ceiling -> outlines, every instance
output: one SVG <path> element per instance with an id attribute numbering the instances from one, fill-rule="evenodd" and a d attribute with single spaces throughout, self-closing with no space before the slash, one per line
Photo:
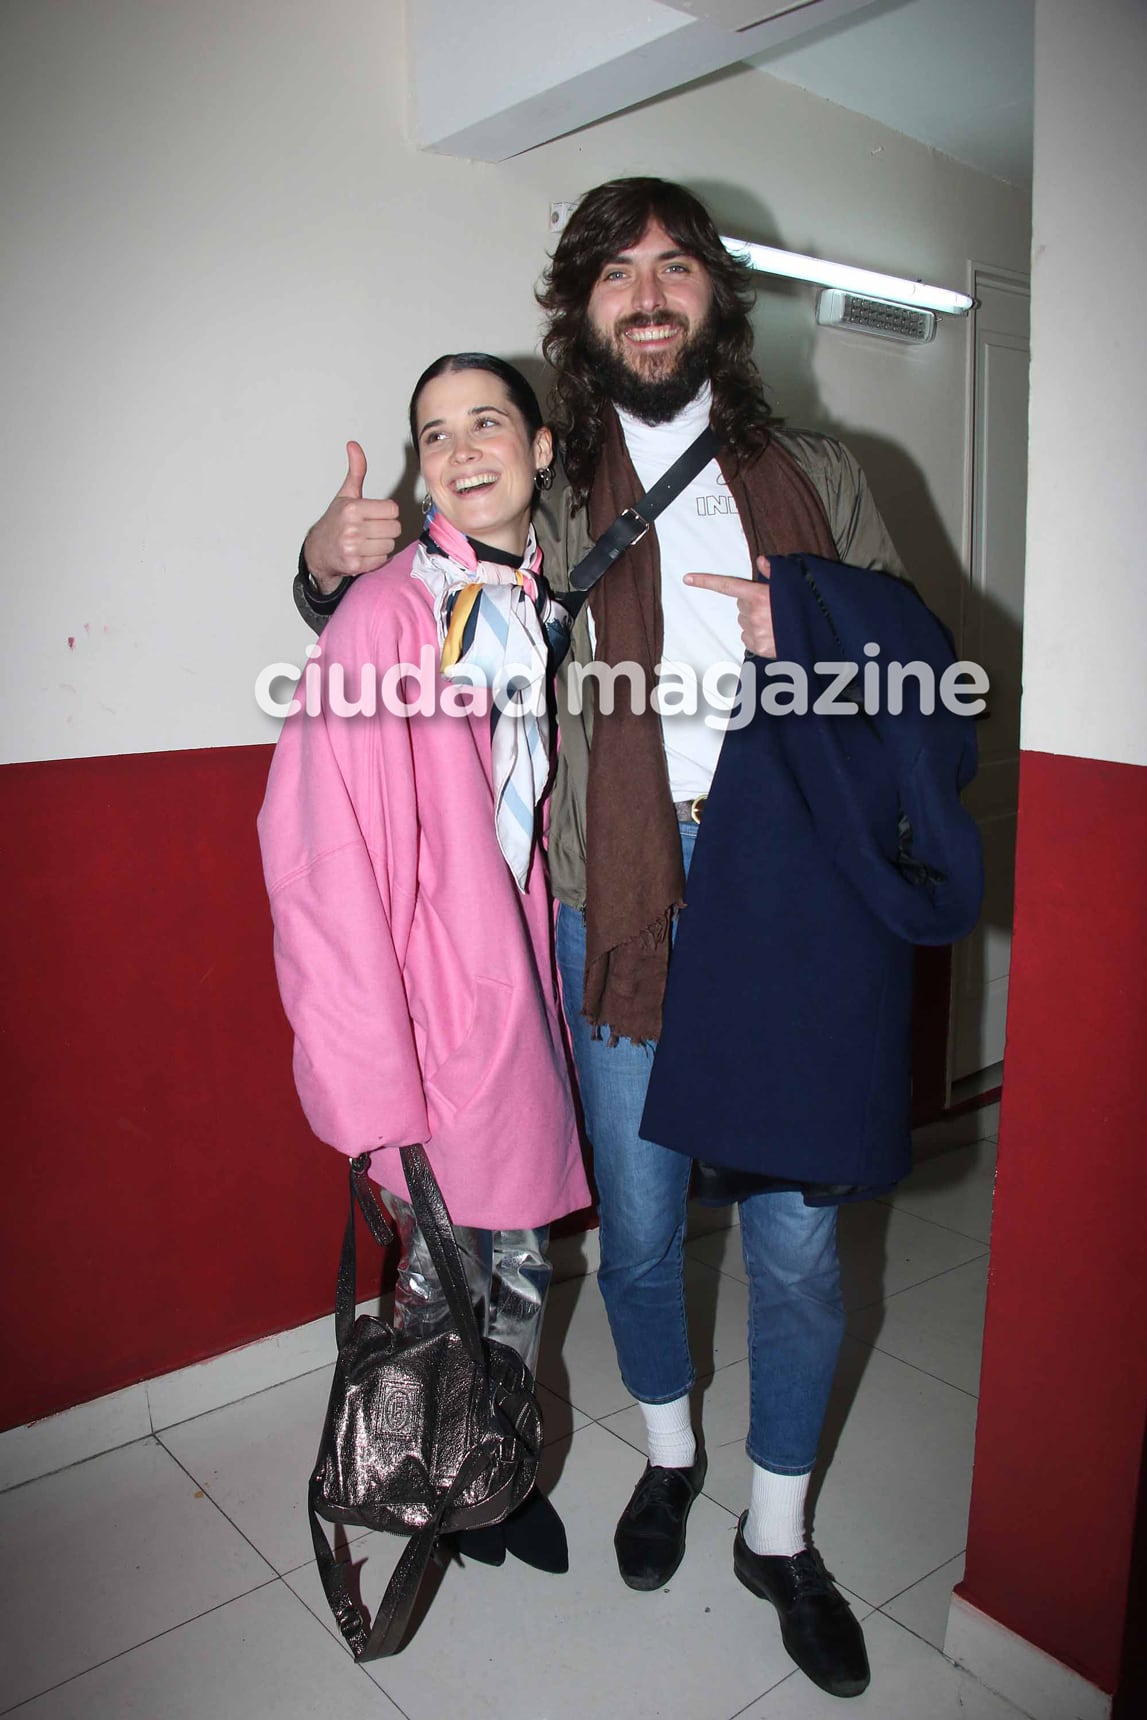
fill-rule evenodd
<path id="1" fill-rule="evenodd" d="M 568 0 L 529 0 L 530 29 L 523 29 L 523 0 L 407 0 L 412 134 L 417 145 L 436 152 L 489 162 L 502 160 L 743 62 L 885 125 L 1018 186 L 1031 184 L 1033 0 L 578 0 L 573 24 Z M 560 52 L 540 53 L 538 43 L 560 44 Z"/>
<path id="2" fill-rule="evenodd" d="M 1034 0 L 876 0 L 873 4 L 807 34 L 796 44 L 755 55 L 748 63 L 931 146 L 973 167 L 1014 184 L 1030 187 L 1032 166 L 1032 48 Z"/>

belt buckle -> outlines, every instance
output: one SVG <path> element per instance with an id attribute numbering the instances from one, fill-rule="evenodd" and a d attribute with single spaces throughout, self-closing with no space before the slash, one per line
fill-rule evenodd
<path id="1" fill-rule="evenodd" d="M 694 824 L 699 825 L 701 821 L 703 811 L 707 801 L 707 795 L 694 796 L 690 803 L 690 818 Z"/>
<path id="2" fill-rule="evenodd" d="M 629 522 L 638 524 L 640 528 L 636 534 L 631 540 L 628 547 L 632 547 L 646 536 L 651 528 L 651 522 L 646 519 L 633 506 L 621 510 L 620 518 Z"/>

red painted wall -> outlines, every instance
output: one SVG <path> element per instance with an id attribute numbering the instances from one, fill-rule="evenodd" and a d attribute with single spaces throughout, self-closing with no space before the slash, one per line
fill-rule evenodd
<path id="1" fill-rule="evenodd" d="M 291 1036 L 278 999 L 255 824 L 272 748 L 247 747 L 36 763 L 0 768 L 0 874 L 7 880 L 0 1021 L 7 1151 L 0 1245 L 7 1366 L 0 1371 L 0 1428 L 18 1425 L 307 1321 L 330 1310 L 346 1195 L 344 1161 L 312 1136 L 297 1103 L 290 1068 Z M 933 1112 L 942 1101 L 947 951 L 922 951 L 916 1085 Z M 360 1295 L 377 1288 L 380 1256 L 360 1223 Z M 562 1221 L 559 1234 L 597 1221 L 587 1212 Z"/>
<path id="2" fill-rule="evenodd" d="M 6 1146 L 0 1249 L 6 1364 L 0 1372 L 0 1428 L 15 1426 L 303 1323 L 331 1310 L 347 1197 L 346 1160 L 312 1136 L 298 1104 L 291 1072 L 291 1034 L 279 1003 L 255 822 L 273 749 L 267 746 L 48 762 L 0 768 L 0 875 L 6 879 L 0 1031 Z M 360 1218 L 358 1289 L 363 1298 L 378 1289 L 383 1263 Z M 597 1221 L 585 1212 L 560 1221 L 559 1235 Z"/>
<path id="3" fill-rule="evenodd" d="M 331 1307 L 346 1188 L 344 1160 L 312 1137 L 296 1101 L 290 1070 L 291 1037 L 278 1000 L 255 825 L 272 749 L 249 747 L 8 766 L 0 772 L 0 853 L 7 903 L 0 1026 L 6 1145 L 0 1251 L 7 1361 L 0 1378 L 0 1427 L 12 1426 L 314 1318 Z M 360 1247 L 360 1292 L 378 1281 L 378 1249 Z"/>
<path id="4" fill-rule="evenodd" d="M 973 1604 L 1110 1692 L 1117 1684 L 1147 1401 L 1147 876 L 1147 768 L 1027 752 L 1021 766 L 1015 924 L 989 1296 L 964 1594 Z"/>

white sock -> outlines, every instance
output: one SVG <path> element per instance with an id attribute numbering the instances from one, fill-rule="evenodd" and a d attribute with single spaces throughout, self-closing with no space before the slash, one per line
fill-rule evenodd
<path id="1" fill-rule="evenodd" d="M 692 1430 L 689 1398 L 687 1394 L 672 1402 L 655 1404 L 639 1402 L 646 1429 L 649 1460 L 655 1466 L 688 1468 L 693 1464 L 696 1456 L 696 1440 Z"/>
<path id="2" fill-rule="evenodd" d="M 810 1474 L 789 1475 L 772 1472 L 754 1464 L 750 1505 L 743 1532 L 749 1550 L 758 1555 L 791 1556 L 806 1546 L 805 1513 Z"/>

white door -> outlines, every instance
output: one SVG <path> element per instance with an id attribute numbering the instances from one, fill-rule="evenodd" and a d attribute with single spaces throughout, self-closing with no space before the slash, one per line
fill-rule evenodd
<path id="1" fill-rule="evenodd" d="M 979 302 L 975 312 L 970 461 L 970 583 L 965 589 L 960 638 L 961 656 L 985 665 L 992 681 L 987 714 L 978 724 L 980 772 L 965 798 L 982 831 L 986 869 L 986 906 L 978 929 L 955 949 L 950 1073 L 953 1080 L 973 1074 L 1003 1058 L 1011 940 L 1019 752 L 1019 720 L 1028 434 L 1029 281 L 1010 272 L 976 268 L 973 291 Z"/>

